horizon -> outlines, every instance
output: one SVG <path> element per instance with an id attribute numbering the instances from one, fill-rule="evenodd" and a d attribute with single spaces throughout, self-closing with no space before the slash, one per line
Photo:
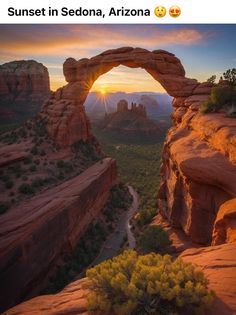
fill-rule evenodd
<path id="1" fill-rule="evenodd" d="M 69 57 L 73 57 L 77 60 L 83 58 L 90 58 L 106 50 L 126 46 L 141 47 L 150 50 L 163 49 L 175 54 L 180 60 L 185 69 L 187 77 L 196 79 L 200 82 L 205 82 L 211 75 L 216 75 L 218 79 L 226 69 L 235 67 L 236 59 L 236 45 L 235 41 L 236 31 L 236 25 L 220 25 L 216 24 L 210 25 L 155 25 L 151 24 L 137 25 L 94 25 L 90 24 L 80 25 L 71 24 L 45 25 L 34 24 L 24 25 L 7 25 L 1 24 L 0 29 L 1 46 L 0 59 L 1 64 L 15 60 L 32 59 L 44 64 L 48 68 L 50 79 L 50 86 L 53 91 L 66 84 L 63 74 L 63 62 Z M 98 78 L 91 89 L 92 92 L 100 92 L 104 89 L 105 93 L 120 92 L 133 93 L 137 91 L 142 92 L 166 92 L 160 84 L 156 81 L 144 70 L 140 68 L 130 68 L 123 66 L 118 66 Z"/>

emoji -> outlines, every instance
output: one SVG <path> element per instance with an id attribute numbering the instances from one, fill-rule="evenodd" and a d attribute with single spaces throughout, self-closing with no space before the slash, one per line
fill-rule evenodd
<path id="1" fill-rule="evenodd" d="M 154 10 L 155 15 L 158 17 L 160 17 L 160 18 L 165 16 L 166 14 L 166 8 L 163 6 L 157 6 Z"/>
<path id="2" fill-rule="evenodd" d="M 179 7 L 175 5 L 173 6 L 169 9 L 169 12 L 170 16 L 175 18 L 179 16 L 180 16 L 181 12 L 181 11 L 180 7 Z"/>

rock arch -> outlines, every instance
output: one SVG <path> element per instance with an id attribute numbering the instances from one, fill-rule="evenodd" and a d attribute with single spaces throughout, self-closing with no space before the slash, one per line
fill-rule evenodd
<path id="1" fill-rule="evenodd" d="M 177 100 L 181 99 L 182 101 L 191 96 L 199 84 L 196 79 L 190 79 L 185 77 L 185 71 L 179 59 L 173 54 L 163 50 L 158 50 L 150 51 L 141 48 L 124 47 L 116 49 L 108 50 L 90 59 L 84 58 L 77 61 L 72 58 L 68 58 L 63 65 L 63 70 L 65 78 L 68 83 L 67 85 L 57 90 L 44 104 L 41 115 L 47 119 L 47 128 L 49 135 L 53 138 L 55 142 L 62 146 L 68 146 L 81 139 L 87 140 L 91 135 L 91 130 L 89 121 L 85 113 L 83 105 L 85 101 L 90 89 L 99 76 L 109 71 L 114 67 L 121 65 L 133 68 L 142 68 L 148 72 L 152 77 L 162 85 L 167 92 Z"/>

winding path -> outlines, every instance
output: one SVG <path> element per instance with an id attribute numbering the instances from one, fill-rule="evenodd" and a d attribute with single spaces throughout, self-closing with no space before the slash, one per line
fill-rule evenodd
<path id="1" fill-rule="evenodd" d="M 126 235 L 128 240 L 129 248 L 135 248 L 136 242 L 133 234 L 131 230 L 130 220 L 135 213 L 137 212 L 139 204 L 139 200 L 137 192 L 130 186 L 128 186 L 129 191 L 133 198 L 133 201 L 128 211 L 122 213 L 119 219 L 118 225 L 117 226 L 115 230 L 108 238 L 105 242 L 103 247 L 100 253 L 97 257 L 93 262 L 92 265 L 96 265 L 100 263 L 105 260 L 109 259 L 118 254 L 119 251 L 123 243 L 124 239 Z"/>

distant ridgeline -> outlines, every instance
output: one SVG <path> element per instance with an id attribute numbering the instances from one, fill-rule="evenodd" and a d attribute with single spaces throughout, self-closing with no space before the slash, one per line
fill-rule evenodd
<path id="1" fill-rule="evenodd" d="M 144 135 L 159 134 L 160 130 L 155 122 L 148 118 L 146 110 L 146 107 L 142 104 L 131 103 L 131 108 L 129 109 L 127 100 L 121 99 L 117 104 L 117 109 L 115 113 L 105 114 L 104 120 L 103 118 L 99 125 L 104 130 L 110 130 L 115 131 L 119 133 L 130 135 Z"/>

